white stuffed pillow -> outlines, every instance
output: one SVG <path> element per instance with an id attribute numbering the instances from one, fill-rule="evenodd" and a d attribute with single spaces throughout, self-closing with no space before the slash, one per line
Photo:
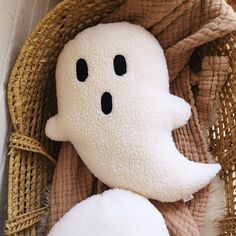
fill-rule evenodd
<path id="1" fill-rule="evenodd" d="M 107 191 L 100 195 L 96 195 L 89 198 L 76 205 L 57 222 L 48 235 L 49 236 L 168 236 L 169 234 L 162 216 L 152 204 L 148 200 L 141 196 L 128 191 L 115 189 Z"/>
<path id="2" fill-rule="evenodd" d="M 179 200 L 197 191 L 207 185 L 220 169 L 219 164 L 204 164 L 188 161 L 176 148 L 171 135 L 172 130 L 185 124 L 191 115 L 190 106 L 184 100 L 169 93 L 169 80 L 166 62 L 163 51 L 157 40 L 147 31 L 139 26 L 128 23 L 123 22 L 119 23 L 101 24 L 94 27 L 89 28 L 78 34 L 73 40 L 66 44 L 59 57 L 56 72 L 56 84 L 58 104 L 58 114 L 47 121 L 46 132 L 47 136 L 57 141 L 70 141 L 75 147 L 81 158 L 93 174 L 110 187 L 127 189 L 138 193 L 146 197 L 166 202 L 171 202 Z"/>

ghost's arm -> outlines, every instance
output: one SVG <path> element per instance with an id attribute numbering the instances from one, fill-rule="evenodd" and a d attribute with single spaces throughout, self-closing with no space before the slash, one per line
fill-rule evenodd
<path id="1" fill-rule="evenodd" d="M 62 124 L 60 124 L 60 120 L 58 115 L 56 115 L 52 117 L 47 121 L 45 129 L 46 136 L 53 140 L 58 141 L 68 141 L 66 137 L 65 132 L 63 132 Z"/>
<path id="2" fill-rule="evenodd" d="M 186 124 L 189 119 L 191 116 L 191 106 L 183 99 L 179 97 L 172 95 L 169 96 L 167 104 L 166 109 L 168 109 L 168 113 L 166 113 L 171 115 L 172 123 L 172 129 L 176 129 Z"/>

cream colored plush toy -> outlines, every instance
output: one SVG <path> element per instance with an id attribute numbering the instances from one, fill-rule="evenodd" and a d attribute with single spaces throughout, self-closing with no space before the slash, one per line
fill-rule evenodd
<path id="1" fill-rule="evenodd" d="M 111 190 L 101 195 L 94 196 L 77 205 L 66 214 L 54 227 L 49 235 L 54 236 L 64 235 L 93 236 L 116 236 L 120 235 L 145 236 L 168 235 L 162 216 L 144 197 L 166 202 L 172 202 L 185 198 L 207 185 L 214 177 L 220 169 L 219 164 L 205 164 L 188 161 L 177 149 L 172 138 L 171 131 L 185 124 L 191 115 L 191 108 L 184 100 L 169 93 L 169 80 L 166 62 L 163 51 L 157 40 L 147 31 L 139 26 L 124 22 L 119 23 L 101 24 L 87 29 L 77 35 L 75 39 L 66 44 L 58 60 L 56 72 L 56 79 L 58 106 L 58 114 L 47 121 L 46 133 L 49 138 L 59 141 L 71 141 L 83 161 L 94 175 L 109 186 L 121 190 Z"/>

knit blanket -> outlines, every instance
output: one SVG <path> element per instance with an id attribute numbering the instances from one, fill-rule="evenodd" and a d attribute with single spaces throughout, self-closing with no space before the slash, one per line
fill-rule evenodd
<path id="1" fill-rule="evenodd" d="M 126 0 L 120 5 L 110 14 L 104 17 L 103 22 L 108 22 L 127 21 L 141 25 L 151 32 L 159 41 L 161 45 L 164 49 L 169 71 L 171 90 L 172 93 L 185 99 L 192 106 L 192 117 L 185 126 L 173 131 L 173 135 L 177 148 L 189 159 L 194 161 L 207 163 L 211 157 L 208 152 L 208 147 L 206 137 L 206 131 L 212 119 L 214 112 L 218 94 L 227 77 L 228 71 L 228 58 L 224 56 L 220 56 L 214 55 L 205 57 L 200 61 L 200 65 L 197 71 L 192 69 L 189 62 L 194 50 L 200 46 L 230 33 L 236 29 L 236 16 L 231 7 L 221 0 Z M 49 220 L 49 229 L 72 207 L 77 203 L 85 199 L 93 194 L 103 192 L 107 187 L 94 177 L 81 161 L 75 150 L 70 143 L 63 143 L 60 152 L 52 183 Z M 209 186 L 194 194 L 193 200 L 186 203 L 182 201 L 174 203 L 162 203 L 155 201 L 152 202 L 161 212 L 165 219 L 170 235 L 177 236 L 192 236 L 207 235 L 204 231 L 205 217 L 209 196 Z"/>

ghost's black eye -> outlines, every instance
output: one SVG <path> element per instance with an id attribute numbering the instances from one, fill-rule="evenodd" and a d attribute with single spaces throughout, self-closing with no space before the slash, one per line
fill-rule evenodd
<path id="1" fill-rule="evenodd" d="M 125 58 L 123 55 L 116 55 L 113 61 L 114 69 L 115 73 L 119 76 L 120 76 L 124 75 L 127 71 L 126 59 Z"/>
<path id="2" fill-rule="evenodd" d="M 85 59 L 80 58 L 76 63 L 76 69 L 77 79 L 82 82 L 83 82 L 87 79 L 88 75 L 88 68 L 87 63 Z"/>

